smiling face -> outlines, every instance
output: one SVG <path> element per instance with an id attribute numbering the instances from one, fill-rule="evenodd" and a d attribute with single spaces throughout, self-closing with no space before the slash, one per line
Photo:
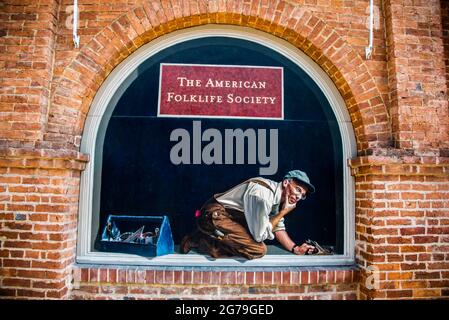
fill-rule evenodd
<path id="1" fill-rule="evenodd" d="M 285 179 L 283 182 L 283 189 L 282 198 L 284 201 L 287 200 L 289 204 L 293 204 L 297 202 L 302 199 L 305 199 L 306 194 L 308 190 L 306 187 L 300 184 L 293 179 Z"/>

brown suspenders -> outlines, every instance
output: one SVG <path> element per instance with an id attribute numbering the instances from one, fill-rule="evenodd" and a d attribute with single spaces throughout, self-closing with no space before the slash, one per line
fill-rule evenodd
<path id="1" fill-rule="evenodd" d="M 255 178 L 253 179 L 248 180 L 249 182 L 253 182 L 263 186 L 267 188 L 274 193 L 276 192 L 271 188 L 271 186 L 270 185 L 263 181 Z"/>
<path id="2" fill-rule="evenodd" d="M 238 187 L 239 186 L 246 183 L 253 182 L 257 184 L 261 185 L 267 188 L 274 194 L 275 192 L 271 187 L 270 185 L 263 181 L 259 179 L 255 178 L 251 178 L 230 189 L 227 190 L 227 191 L 217 194 L 213 195 L 215 199 L 220 196 L 227 193 L 231 190 Z"/>

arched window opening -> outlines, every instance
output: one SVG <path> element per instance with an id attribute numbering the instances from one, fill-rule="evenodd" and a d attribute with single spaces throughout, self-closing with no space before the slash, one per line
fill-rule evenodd
<path id="1" fill-rule="evenodd" d="M 79 261 L 95 261 L 137 264 L 192 265 L 242 265 L 232 259 L 212 260 L 196 255 L 175 255 L 153 258 L 101 252 L 97 244 L 109 214 L 141 215 L 165 215 L 169 217 L 175 245 L 179 245 L 182 236 L 195 227 L 194 212 L 212 195 L 226 190 L 249 178 L 260 176 L 279 182 L 287 171 L 298 169 L 306 171 L 318 191 L 298 206 L 297 211 L 286 217 L 287 231 L 295 242 L 300 243 L 309 238 L 334 247 L 336 255 L 328 257 L 308 257 L 292 256 L 273 241 L 267 243 L 269 250 L 264 258 L 244 263 L 252 265 L 348 264 L 353 260 L 353 206 L 353 184 L 345 161 L 354 154 L 354 140 L 351 125 L 343 102 L 336 89 L 321 69 L 296 49 L 283 42 L 259 32 L 251 32 L 238 28 L 201 28 L 170 36 L 158 43 L 145 46 L 125 61 L 126 69 L 114 70 L 97 95 L 86 124 L 89 129 L 83 139 L 83 146 L 94 158 L 83 176 L 81 201 L 85 201 L 86 214 L 80 213 L 80 242 L 78 256 Z M 282 69 L 283 119 L 228 118 L 222 117 L 158 117 L 158 105 L 161 64 L 273 67 Z M 255 140 L 245 138 L 243 163 L 237 163 L 234 152 L 233 163 L 225 164 L 226 148 L 222 145 L 222 164 L 208 164 L 201 157 L 196 164 L 175 164 L 170 157 L 171 150 L 176 143 L 169 138 L 177 128 L 188 132 L 191 143 L 200 136 L 195 136 L 195 130 L 201 134 L 208 129 L 216 129 L 225 140 L 226 130 L 251 130 Z M 262 144 L 266 147 L 265 154 L 270 156 L 263 162 L 257 157 L 250 162 L 250 153 Z M 277 155 L 268 152 L 275 141 L 268 135 L 257 135 L 262 130 L 277 132 Z M 264 176 L 262 169 L 270 166 L 273 172 Z M 202 149 L 208 141 L 196 141 Z"/>

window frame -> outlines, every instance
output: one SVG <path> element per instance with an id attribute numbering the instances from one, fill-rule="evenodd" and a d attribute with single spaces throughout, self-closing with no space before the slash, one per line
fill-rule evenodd
<path id="1" fill-rule="evenodd" d="M 80 151 L 90 155 L 90 160 L 80 177 L 80 194 L 76 262 L 80 263 L 99 264 L 160 266 L 242 267 L 253 266 L 271 267 L 322 266 L 351 265 L 355 264 L 355 183 L 346 160 L 356 157 L 356 142 L 351 120 L 344 101 L 335 85 L 326 73 L 310 58 L 297 48 L 286 41 L 266 33 L 249 28 L 224 25 L 206 25 L 172 32 L 156 39 L 138 49 L 118 65 L 104 81 L 95 96 L 87 117 L 81 142 Z M 100 202 L 102 153 L 105 131 L 113 110 L 110 106 L 114 105 L 127 87 L 123 85 L 132 81 L 138 76 L 137 69 L 140 64 L 155 54 L 169 47 L 182 42 L 201 38 L 218 36 L 236 38 L 258 43 L 276 51 L 303 69 L 315 82 L 322 91 L 329 103 L 336 117 L 342 140 L 344 209 L 343 220 L 343 254 L 323 256 L 267 255 L 259 259 L 247 260 L 240 258 L 213 259 L 199 254 L 174 254 L 150 258 L 129 254 L 92 251 L 92 238 L 99 225 L 99 213 L 95 217 L 94 212 L 99 212 Z"/>

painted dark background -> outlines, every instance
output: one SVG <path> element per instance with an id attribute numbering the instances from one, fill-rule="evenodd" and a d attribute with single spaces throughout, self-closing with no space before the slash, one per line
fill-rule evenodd
<path id="1" fill-rule="evenodd" d="M 100 230 L 109 214 L 146 215 L 168 215 L 176 244 L 183 236 L 194 228 L 194 211 L 215 193 L 222 192 L 248 178 L 259 176 L 259 165 L 173 165 L 170 160 L 170 149 L 176 142 L 170 142 L 170 133 L 177 128 L 185 128 L 192 134 L 192 120 L 201 120 L 203 131 L 209 128 L 219 129 L 224 137 L 224 129 L 279 129 L 279 160 L 278 171 L 275 175 L 264 177 L 280 182 L 284 174 L 291 169 L 305 170 L 318 191 L 300 203 L 296 210 L 286 218 L 287 230 L 294 241 L 299 243 L 309 238 L 326 245 L 334 245 L 342 253 L 343 237 L 343 196 L 341 139 L 336 120 L 326 99 L 315 83 L 298 66 L 274 51 L 255 43 L 237 39 L 213 37 L 185 42 L 171 47 L 152 57 L 139 66 L 137 79 L 130 84 L 116 105 L 108 125 L 104 142 L 101 181 Z M 157 108 L 160 63 L 184 63 L 240 65 L 275 66 L 284 67 L 284 120 L 207 119 L 203 118 L 156 118 Z M 274 240 L 266 244 L 277 244 Z"/>

